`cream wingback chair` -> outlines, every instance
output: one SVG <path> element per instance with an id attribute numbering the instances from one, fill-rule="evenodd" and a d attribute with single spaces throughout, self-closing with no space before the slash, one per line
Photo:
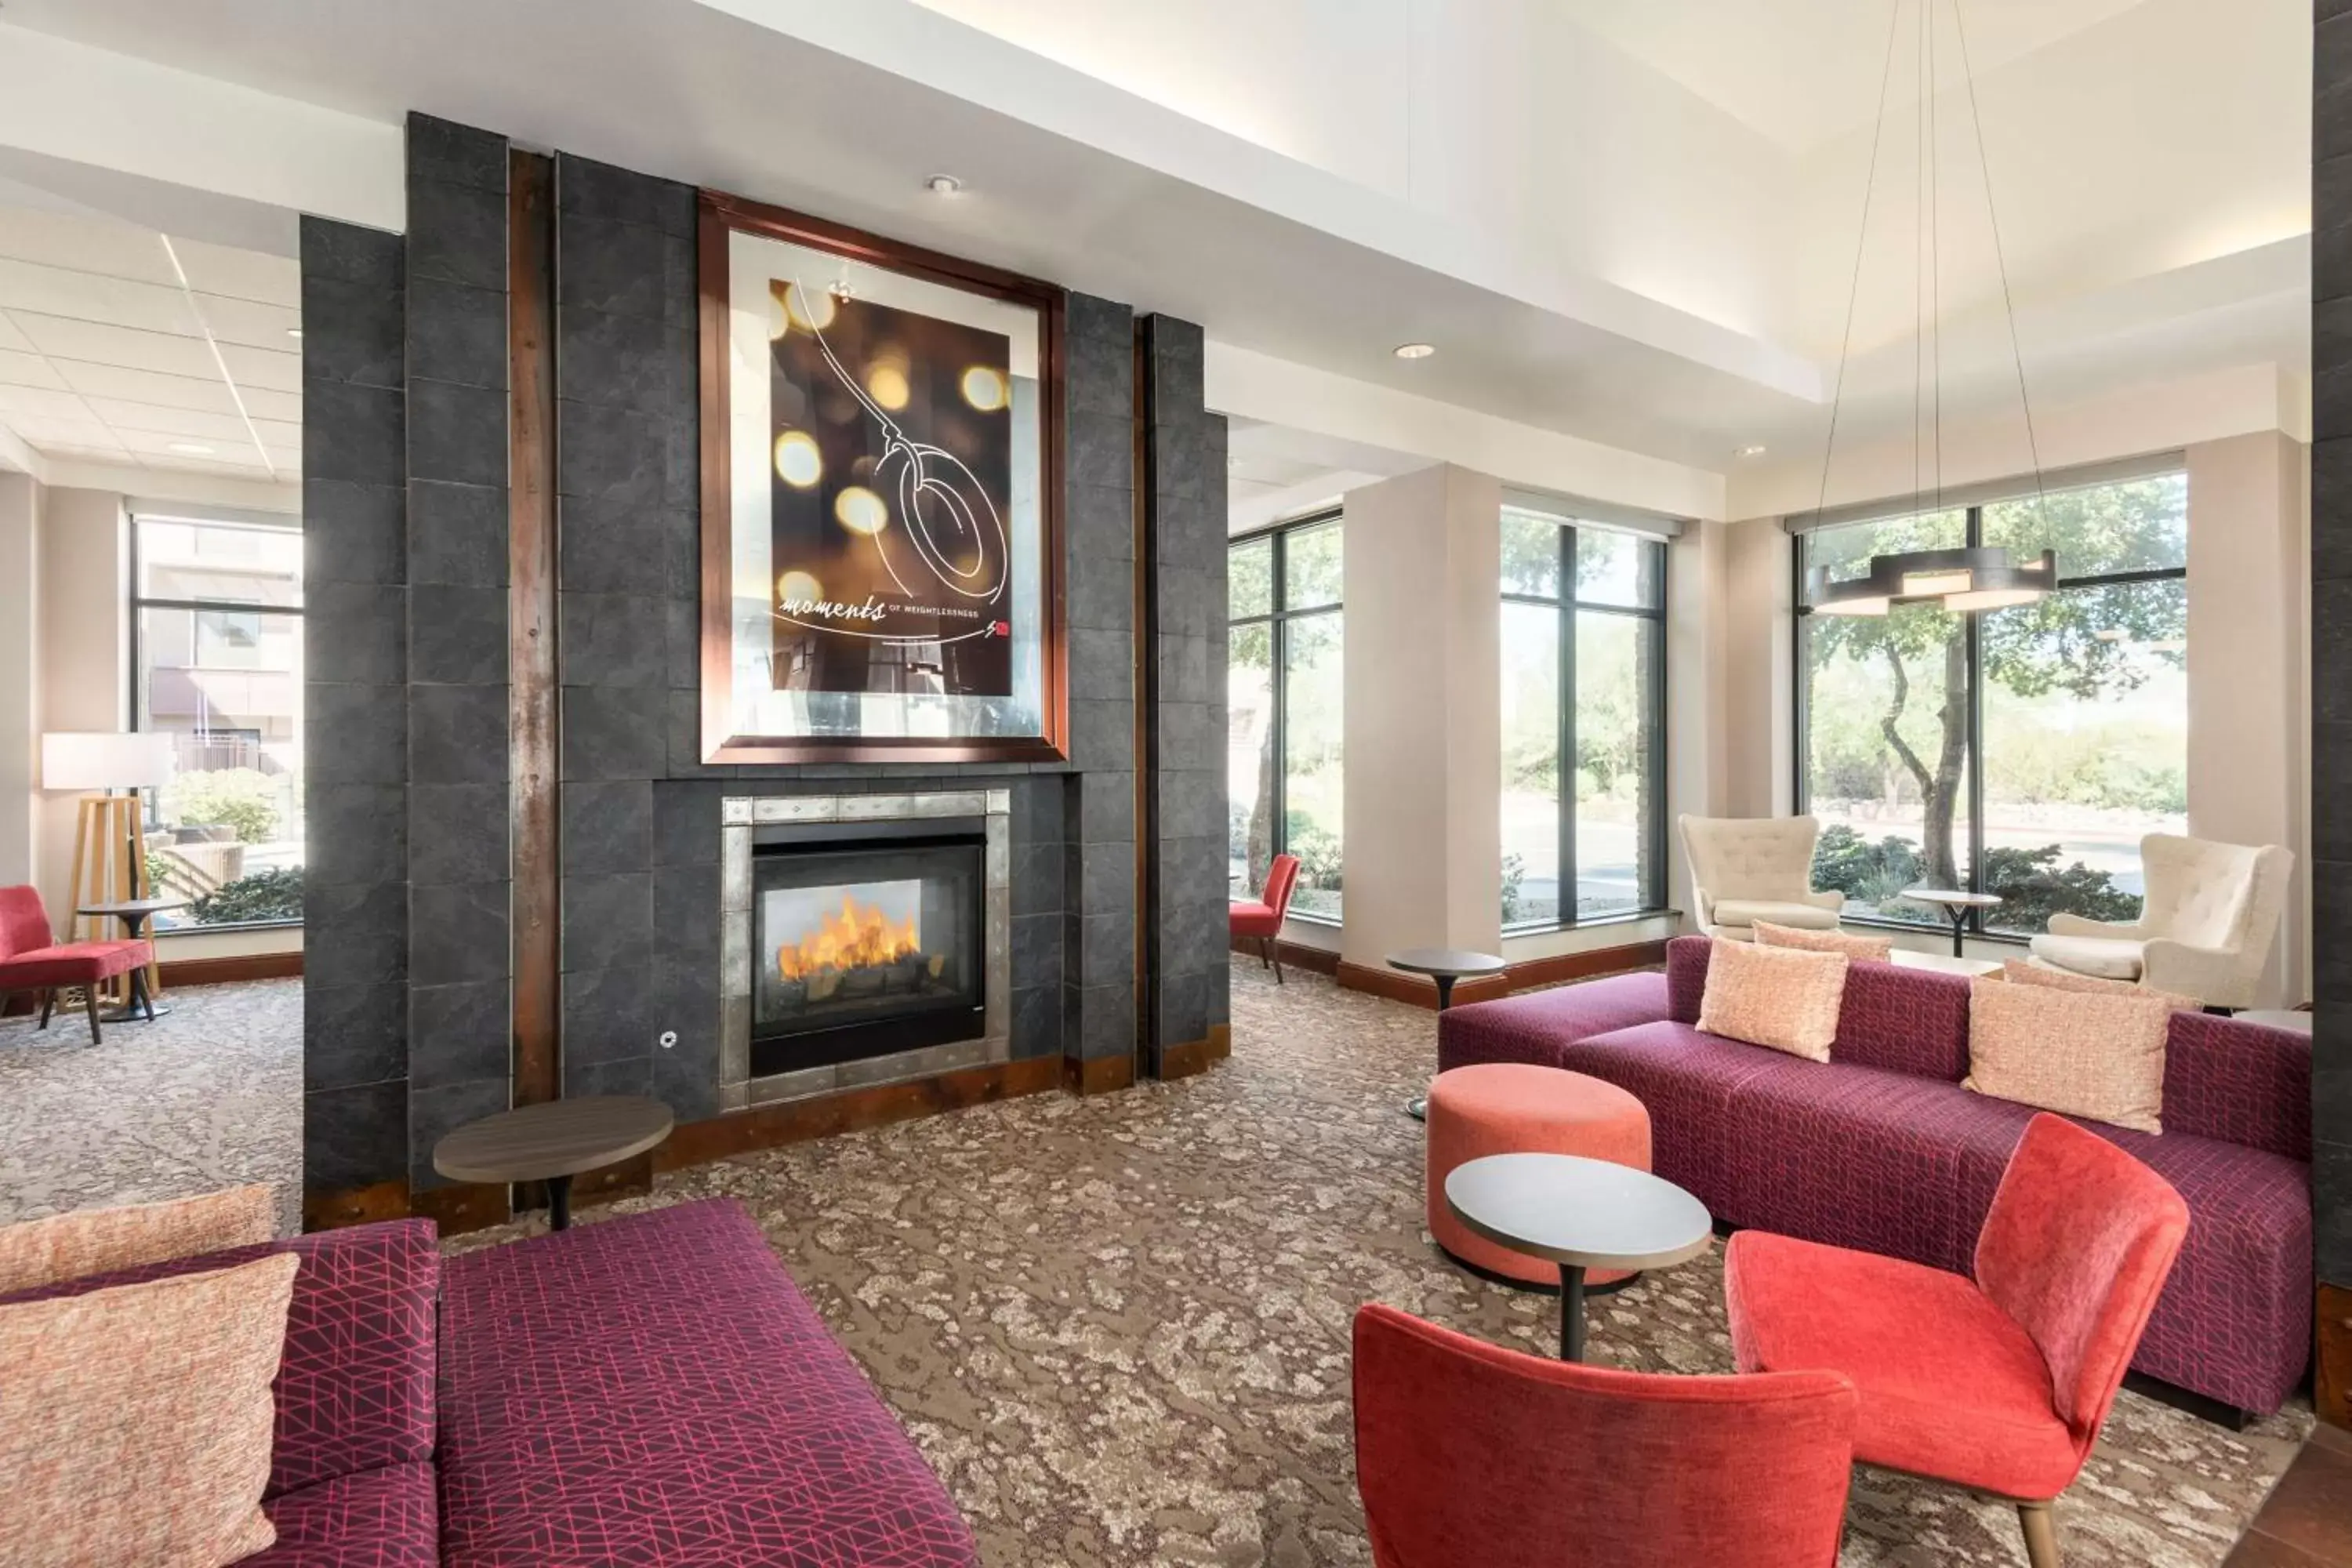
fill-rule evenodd
<path id="1" fill-rule="evenodd" d="M 2147 987 L 2197 998 L 2210 1007 L 2252 1007 L 2284 909 L 2294 856 L 2282 846 L 2243 847 L 2169 835 L 2148 835 L 2140 842 L 2146 880 L 2143 910 L 2136 922 L 2100 922 L 2064 913 L 2051 916 L 2048 933 L 2032 939 L 2033 960 L 2046 967 L 2104 978 L 2137 982 Z"/>
<path id="2" fill-rule="evenodd" d="M 1771 819 L 1707 818 L 1684 815 L 1679 825 L 1695 886 L 1697 924 L 1705 934 L 1742 941 L 1752 940 L 1755 921 L 1820 930 L 1835 930 L 1845 895 L 1837 891 L 1813 892 L 1809 882 L 1820 825 L 1810 816 Z"/>

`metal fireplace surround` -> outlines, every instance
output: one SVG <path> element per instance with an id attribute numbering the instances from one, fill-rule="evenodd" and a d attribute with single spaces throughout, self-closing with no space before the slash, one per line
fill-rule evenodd
<path id="1" fill-rule="evenodd" d="M 1000 789 L 905 794 L 727 797 L 721 803 L 720 900 L 721 1032 L 719 1095 L 722 1111 L 807 1099 L 853 1089 L 926 1078 L 1010 1059 L 1011 972 L 1009 790 Z M 979 1037 L 754 1077 L 752 1064 L 755 970 L 755 851 L 761 828 L 790 826 L 815 829 L 833 826 L 950 824 L 955 819 L 982 824 L 982 1013 Z"/>

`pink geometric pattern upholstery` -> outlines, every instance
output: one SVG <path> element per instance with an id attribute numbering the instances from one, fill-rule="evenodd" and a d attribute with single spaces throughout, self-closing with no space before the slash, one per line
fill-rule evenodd
<path id="1" fill-rule="evenodd" d="M 2259 1150 L 2305 1163 L 2311 1160 L 2312 1038 L 2309 1035 L 2197 1012 L 2174 1012 L 2167 1040 L 2162 1120 L 2166 1134 L 2187 1133 Z"/>
<path id="2" fill-rule="evenodd" d="M 290 1252 L 303 1259 L 294 1283 L 275 1395 L 278 1412 L 268 1498 L 359 1471 L 431 1460 L 435 1444 L 435 1300 L 439 1268 L 434 1224 L 415 1218 L 324 1232 L 97 1275 L 0 1298 L 3 1302 L 78 1295 L 108 1287 L 232 1267 L 276 1253 Z"/>
<path id="3" fill-rule="evenodd" d="M 828 1333 L 739 1204 L 719 1199 L 618 1218 L 450 1259 L 445 1271 L 440 1387 L 443 1562 L 454 1568 L 566 1568 L 566 1564 L 786 1563 L 817 1568 L 968 1568 L 978 1560 L 969 1531 L 940 1484 L 854 1363 Z"/>
<path id="4" fill-rule="evenodd" d="M 1665 1018 L 1668 1006 L 1666 975 L 1653 972 L 1622 974 L 1485 1002 L 1454 1006 L 1439 1016 L 1439 1059 L 1440 1071 L 1485 1063 L 1509 1062 L 1559 1067 L 1561 1048 L 1582 1038 Z"/>
<path id="5" fill-rule="evenodd" d="M 436 1473 L 430 1462 L 392 1465 L 330 1479 L 277 1497 L 263 1507 L 278 1530 L 274 1547 L 242 1561 L 238 1568 L 436 1568 L 439 1560 Z"/>
<path id="6" fill-rule="evenodd" d="M 1855 973 L 1850 968 L 1831 1055 L 1832 1061 L 1957 1082 L 1967 1074 L 1969 982 L 1962 977 L 1895 966 L 1869 966 Z M 1680 1022 L 1697 1024 L 1713 942 L 1706 937 L 1680 937 L 1668 943 L 1669 1016 Z"/>

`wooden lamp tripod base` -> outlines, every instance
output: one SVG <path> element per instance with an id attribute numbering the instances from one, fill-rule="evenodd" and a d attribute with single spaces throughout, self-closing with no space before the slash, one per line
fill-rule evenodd
<path id="1" fill-rule="evenodd" d="M 86 795 L 79 801 L 70 889 L 73 908 L 147 898 L 152 895 L 143 840 L 141 797 L 134 792 L 127 795 Z M 73 914 L 68 923 L 70 941 L 107 940 L 119 934 L 104 918 Z M 126 1006 L 129 1001 L 128 977 L 121 976 L 102 983 L 101 993 L 112 1006 Z M 151 956 L 145 981 L 150 996 L 161 994 L 159 970 Z"/>

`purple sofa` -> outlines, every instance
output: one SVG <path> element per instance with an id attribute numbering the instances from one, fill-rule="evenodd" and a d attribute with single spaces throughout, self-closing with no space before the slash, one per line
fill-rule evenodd
<path id="1" fill-rule="evenodd" d="M 739 1204 L 721 1200 L 677 1205 L 442 1261 L 431 1222 L 410 1220 L 351 1227 L 51 1286 L 7 1300 L 70 1294 L 292 1251 L 300 1256 L 277 1390 L 278 1423 L 265 1508 L 278 1530 L 276 1546 L 244 1561 L 253 1568 L 486 1568 L 490 1565 L 858 1563 L 875 1568 L 972 1568 L 978 1555 L 962 1517 L 854 1363 L 826 1332 Z"/>
<path id="2" fill-rule="evenodd" d="M 1969 982 L 1958 976 L 1867 963 L 1851 966 L 1831 1063 L 1819 1064 L 1697 1030 L 1710 944 L 1704 937 L 1671 942 L 1666 974 L 1630 976 L 1451 1009 L 1440 1018 L 1440 1068 L 1488 1060 L 1535 1061 L 1605 1079 L 1637 1095 L 1652 1115 L 1654 1170 L 1696 1194 L 1720 1220 L 1966 1272 L 2000 1174 L 2033 1110 L 1966 1090 Z M 2191 1230 L 2134 1362 L 2135 1370 L 2247 1413 L 2274 1411 L 2300 1382 L 2312 1352 L 2314 1294 L 2310 1184 L 2310 1040 L 2302 1035 L 2195 1013 L 2178 1013 L 2169 1028 L 2160 1136 L 2083 1121 L 2167 1177 L 2191 1207 Z M 1628 1022 L 1644 994 L 1654 1003 L 1648 1017 Z"/>

